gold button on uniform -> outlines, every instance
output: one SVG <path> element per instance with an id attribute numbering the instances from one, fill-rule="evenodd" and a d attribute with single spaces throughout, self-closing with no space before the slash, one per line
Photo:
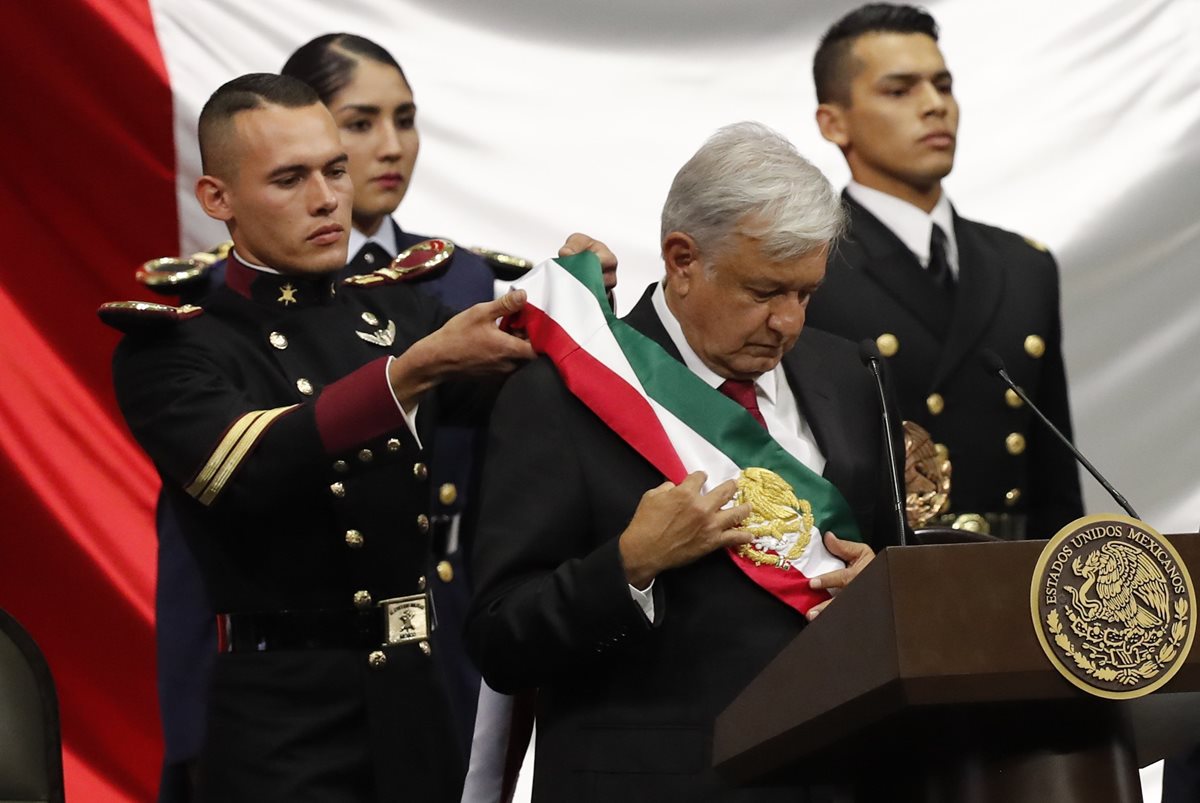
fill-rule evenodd
<path id="1" fill-rule="evenodd" d="M 333 471 L 340 473 L 345 473 L 349 471 L 349 464 L 344 460 L 336 460 L 333 465 Z"/>
<path id="2" fill-rule="evenodd" d="M 377 650 L 371 652 L 368 657 L 368 663 L 371 668 L 376 669 L 380 669 L 386 666 L 388 660 L 386 655 L 383 651 Z"/>
<path id="3" fill-rule="evenodd" d="M 377 326 L 379 322 L 378 318 L 370 312 L 364 312 L 361 317 L 364 322 L 371 326 Z M 368 256 L 372 256 L 369 253 Z"/>
<path id="4" fill-rule="evenodd" d="M 893 333 L 883 333 L 876 338 L 876 345 L 880 352 L 885 357 L 889 357 L 893 356 L 898 352 L 899 346 L 898 338 Z"/>
<path id="5" fill-rule="evenodd" d="M 421 641 L 417 644 L 420 650 L 425 656 L 430 656 L 432 651 L 430 644 L 426 641 Z"/>
<path id="6" fill-rule="evenodd" d="M 425 576 L 420 576 L 418 579 L 418 591 L 425 591 L 427 586 L 427 581 Z"/>
<path id="7" fill-rule="evenodd" d="M 428 476 L 428 467 L 423 463 L 416 463 L 413 467 L 413 473 L 414 477 L 420 480 L 425 480 Z"/>
<path id="8" fill-rule="evenodd" d="M 935 453 L 940 460 L 946 460 L 949 456 L 949 451 L 947 446 L 942 443 L 935 443 Z"/>
<path id="9" fill-rule="evenodd" d="M 945 404 L 943 396 L 938 393 L 933 393 L 927 397 L 926 401 L 929 412 L 935 416 L 940 414 L 944 410 Z"/>
<path id="10" fill-rule="evenodd" d="M 416 523 L 419 531 L 423 534 L 428 534 L 430 527 L 430 518 L 425 514 L 419 514 L 416 519 Z"/>
<path id="11" fill-rule="evenodd" d="M 453 567 L 449 561 L 442 560 L 438 563 L 436 568 L 439 579 L 446 583 L 452 582 L 454 575 Z"/>
<path id="12" fill-rule="evenodd" d="M 386 447 L 389 452 L 398 452 L 401 448 L 401 443 L 399 439 L 394 438 L 390 438 L 386 443 Z"/>
<path id="13" fill-rule="evenodd" d="M 1005 493 L 1005 505 L 1011 507 L 1016 505 L 1020 499 L 1021 495 L 1021 492 L 1019 488 L 1013 488 Z"/>
<path id="14" fill-rule="evenodd" d="M 330 485 L 330 490 L 333 496 L 337 498 L 344 498 L 346 494 L 345 487 L 342 482 L 335 482 Z"/>
<path id="15" fill-rule="evenodd" d="M 314 390 L 312 383 L 307 378 L 301 378 L 296 381 L 296 386 L 299 392 L 304 395 L 312 395 Z"/>
<path id="16" fill-rule="evenodd" d="M 368 463 L 372 461 L 374 456 L 372 450 L 363 448 L 358 454 L 358 459 L 364 463 Z"/>
<path id="17" fill-rule="evenodd" d="M 360 531 L 353 529 L 351 529 L 346 531 L 344 538 L 347 546 L 353 549 L 357 549 L 362 547 L 364 543 L 364 538 Z"/>
<path id="18" fill-rule="evenodd" d="M 274 331 L 269 334 L 269 343 L 275 348 L 282 351 L 288 347 L 288 341 L 285 335 L 277 331 Z"/>
<path id="19" fill-rule="evenodd" d="M 1045 343 L 1042 337 L 1035 334 L 1031 334 L 1026 337 L 1024 341 L 1024 348 L 1027 354 L 1035 359 L 1043 356 L 1045 352 Z"/>
<path id="20" fill-rule="evenodd" d="M 439 501 L 444 505 L 452 505 L 457 499 L 457 487 L 452 483 L 443 483 L 439 489 Z"/>
<path id="21" fill-rule="evenodd" d="M 354 593 L 353 600 L 355 607 L 361 610 L 369 608 L 372 604 L 372 599 L 371 595 L 368 591 L 362 590 Z"/>
<path id="22" fill-rule="evenodd" d="M 1019 408 L 1023 405 L 1023 401 L 1017 393 L 1012 389 L 1010 388 L 1005 391 L 1005 400 L 1008 406 L 1015 409 Z"/>
<path id="23" fill-rule="evenodd" d="M 1008 452 L 1012 455 L 1019 455 L 1023 453 L 1026 447 L 1026 442 L 1025 438 L 1021 433 L 1009 433 L 1005 440 L 1005 445 Z"/>

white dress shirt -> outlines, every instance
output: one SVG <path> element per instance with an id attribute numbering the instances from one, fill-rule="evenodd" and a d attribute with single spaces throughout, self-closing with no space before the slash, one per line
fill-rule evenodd
<path id="1" fill-rule="evenodd" d="M 891 230 L 916 257 L 922 267 L 929 268 L 932 226 L 936 223 L 943 231 L 946 237 L 946 256 L 952 276 L 957 280 L 959 273 L 958 249 L 953 224 L 953 209 L 945 193 L 941 195 L 933 210 L 929 213 L 899 198 L 852 181 L 845 188 L 850 196 Z"/>

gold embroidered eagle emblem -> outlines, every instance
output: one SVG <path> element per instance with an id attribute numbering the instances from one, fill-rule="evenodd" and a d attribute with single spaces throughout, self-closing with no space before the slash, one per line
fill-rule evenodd
<path id="1" fill-rule="evenodd" d="M 738 554 L 760 566 L 767 565 L 786 570 L 804 553 L 811 541 L 814 524 L 813 510 L 809 502 L 796 496 L 790 484 L 778 474 L 765 468 L 752 467 L 742 470 L 737 479 L 737 491 L 733 500 L 735 505 L 746 504 L 751 505 L 751 513 L 739 527 L 755 535 L 752 543 L 738 546 Z"/>

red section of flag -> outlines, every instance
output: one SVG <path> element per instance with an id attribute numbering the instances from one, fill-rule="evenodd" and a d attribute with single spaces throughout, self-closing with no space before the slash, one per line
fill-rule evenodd
<path id="1" fill-rule="evenodd" d="M 150 296 L 133 281 L 133 270 L 145 259 L 175 253 L 178 242 L 171 93 L 146 0 L 49 0 L 7 5 L 0 55 L 8 114 L 0 132 L 3 173 L 0 183 L 0 240 L 5 244 L 0 299 L 0 374 L 5 378 L 0 413 L 0 467 L 5 519 L 0 535 L 0 604 L 24 624 L 45 652 L 58 689 L 64 737 L 67 798 L 88 802 L 152 800 L 158 782 L 160 743 L 154 688 L 153 611 L 155 474 L 120 422 L 111 390 L 109 365 L 117 334 L 100 324 L 94 312 L 103 301 Z"/>

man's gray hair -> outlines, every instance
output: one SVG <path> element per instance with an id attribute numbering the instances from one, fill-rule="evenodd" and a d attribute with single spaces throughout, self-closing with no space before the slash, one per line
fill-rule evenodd
<path id="1" fill-rule="evenodd" d="M 766 257 L 780 261 L 799 258 L 824 248 L 844 232 L 847 217 L 840 200 L 823 174 L 797 151 L 787 139 L 769 127 L 755 122 L 740 122 L 720 128 L 676 174 L 662 211 L 661 239 L 674 230 L 690 235 L 710 260 L 720 253 L 730 236 L 738 232 L 758 241 Z"/>

